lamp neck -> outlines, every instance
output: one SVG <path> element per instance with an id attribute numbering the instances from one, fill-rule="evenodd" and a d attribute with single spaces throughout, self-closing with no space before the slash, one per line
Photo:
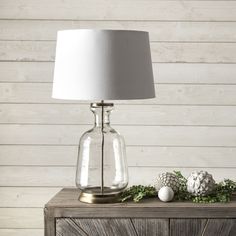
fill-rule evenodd
<path id="1" fill-rule="evenodd" d="M 110 125 L 110 114 L 113 109 L 113 103 L 106 103 L 103 102 L 99 103 L 91 103 L 90 106 L 91 111 L 94 113 L 95 123 L 95 127 L 99 127 L 104 128 L 102 127 Z"/>

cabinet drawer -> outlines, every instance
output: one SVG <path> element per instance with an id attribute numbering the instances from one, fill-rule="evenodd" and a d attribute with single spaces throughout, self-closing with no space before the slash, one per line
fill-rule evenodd
<path id="1" fill-rule="evenodd" d="M 59 236 L 169 236 L 167 235 L 174 236 L 236 236 L 236 219 L 165 219 L 123 218 L 103 218 L 99 219 L 93 218 L 56 218 L 56 235 Z"/>
<path id="2" fill-rule="evenodd" d="M 59 236 L 140 236 L 153 236 L 151 235 L 160 236 L 169 236 L 169 219 L 149 219 L 121 218 L 108 218 L 98 219 L 82 218 L 84 219 L 78 218 L 56 218 L 56 235 Z"/>
<path id="3" fill-rule="evenodd" d="M 236 236 L 236 219 L 170 219 L 170 236 L 222 236 Z"/>

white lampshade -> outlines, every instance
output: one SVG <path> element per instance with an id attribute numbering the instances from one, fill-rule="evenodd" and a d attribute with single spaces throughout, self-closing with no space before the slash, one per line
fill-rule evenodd
<path id="1" fill-rule="evenodd" d="M 60 99 L 83 100 L 118 100 L 141 99 L 151 98 L 155 97 L 155 92 L 153 78 L 152 65 L 148 32 L 138 31 L 112 30 L 96 30 L 80 29 L 78 30 L 66 30 L 58 32 L 57 41 L 55 65 L 52 97 Z"/>

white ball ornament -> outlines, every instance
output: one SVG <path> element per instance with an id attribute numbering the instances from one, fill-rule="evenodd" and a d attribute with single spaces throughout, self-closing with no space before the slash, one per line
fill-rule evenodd
<path id="1" fill-rule="evenodd" d="M 172 200 L 174 196 L 174 192 L 171 187 L 165 186 L 163 187 L 159 190 L 158 195 L 159 199 L 164 202 L 167 202 Z"/>

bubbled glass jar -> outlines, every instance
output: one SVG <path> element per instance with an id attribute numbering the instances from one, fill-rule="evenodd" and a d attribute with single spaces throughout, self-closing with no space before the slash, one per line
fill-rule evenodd
<path id="1" fill-rule="evenodd" d="M 76 176 L 76 185 L 81 191 L 79 200 L 83 202 L 94 203 L 100 203 L 113 202 L 117 201 L 121 192 L 125 189 L 128 184 L 128 171 L 127 167 L 125 145 L 123 137 L 111 127 L 109 117 L 113 107 L 113 103 L 91 103 L 91 111 L 94 113 L 95 121 L 94 127 L 83 134 L 80 140 L 79 145 L 78 158 Z"/>

